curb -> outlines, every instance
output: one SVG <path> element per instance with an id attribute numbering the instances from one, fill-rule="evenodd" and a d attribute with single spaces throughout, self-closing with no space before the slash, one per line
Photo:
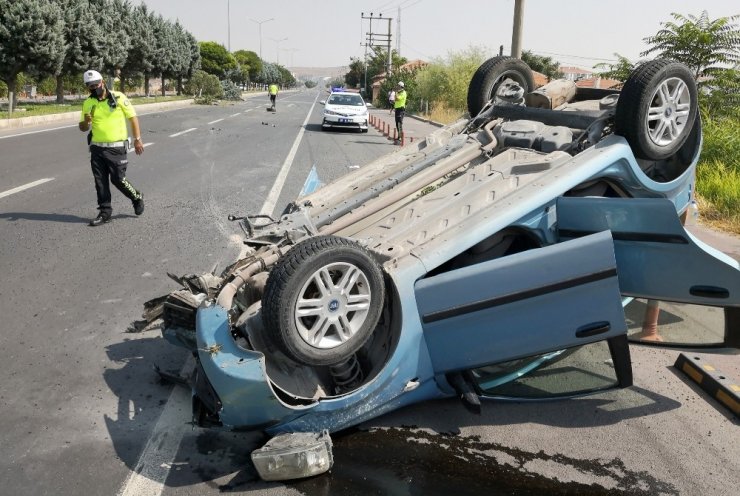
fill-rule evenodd
<path id="1" fill-rule="evenodd" d="M 696 356 L 690 357 L 681 352 L 673 366 L 684 374 L 694 382 L 711 397 L 727 408 L 740 418 L 740 386 L 724 374 L 708 363 L 702 362 L 700 357 Z"/>
<path id="2" fill-rule="evenodd" d="M 393 124 L 388 122 L 386 118 L 377 114 L 370 113 L 369 121 L 369 125 L 373 126 L 375 129 L 390 140 L 397 141 L 396 131 Z M 421 122 L 438 127 L 444 127 L 444 124 L 440 123 L 411 114 L 407 114 L 406 117 Z M 421 139 L 421 137 L 415 137 L 414 135 L 410 135 L 404 139 L 403 136 L 400 140 L 400 145 L 405 146 L 406 142 L 412 143 L 416 139 Z"/>
<path id="3" fill-rule="evenodd" d="M 54 122 L 74 122 L 78 120 L 80 116 L 80 111 L 67 112 L 27 117 L 0 120 L 0 130 L 14 129 L 32 127 Z M 136 104 L 137 114 L 144 111 L 155 111 L 188 106 L 194 103 L 192 99 L 162 102 L 147 104 Z"/>

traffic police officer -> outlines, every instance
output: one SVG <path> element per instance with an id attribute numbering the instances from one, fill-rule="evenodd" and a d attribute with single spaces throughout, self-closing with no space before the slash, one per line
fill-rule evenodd
<path id="1" fill-rule="evenodd" d="M 395 94 L 395 100 L 394 104 L 395 114 L 395 121 L 397 132 L 397 141 L 403 141 L 403 120 L 405 113 L 407 94 L 403 81 L 399 81 L 397 85 L 397 90 Z"/>
<path id="2" fill-rule="evenodd" d="M 275 107 L 276 97 L 278 93 L 278 85 L 274 83 L 273 83 L 269 85 L 268 93 L 269 91 L 269 96 L 271 103 L 271 109 L 275 111 Z"/>
<path id="3" fill-rule="evenodd" d="M 123 93 L 108 89 L 100 73 L 94 70 L 87 70 L 82 77 L 91 95 L 84 101 L 79 126 L 80 131 L 87 132 L 92 124 L 92 132 L 88 139 L 91 155 L 91 166 L 96 188 L 99 213 L 97 217 L 89 222 L 89 226 L 96 226 L 110 222 L 112 213 L 110 183 L 117 187 L 132 202 L 135 214 L 140 216 L 144 211 L 143 195 L 126 179 L 127 153 L 129 143 L 126 119 L 129 120 L 134 138 L 134 146 L 137 156 L 144 152 L 137 115 L 132 105 Z"/>

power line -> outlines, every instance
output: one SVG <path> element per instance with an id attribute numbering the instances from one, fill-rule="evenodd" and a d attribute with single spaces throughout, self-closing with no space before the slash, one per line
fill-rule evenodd
<path id="1" fill-rule="evenodd" d="M 607 58 L 593 57 L 584 56 L 558 53 L 548 52 L 536 50 L 527 50 L 538 55 L 547 55 L 565 57 L 576 59 L 595 60 L 610 62 L 618 62 L 618 59 Z"/>

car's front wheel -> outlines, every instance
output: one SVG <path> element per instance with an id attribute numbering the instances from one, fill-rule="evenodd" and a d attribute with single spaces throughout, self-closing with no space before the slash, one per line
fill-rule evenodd
<path id="1" fill-rule="evenodd" d="M 385 291 L 382 270 L 369 251 L 354 241 L 334 236 L 317 236 L 299 243 L 277 262 L 270 273 L 263 297 L 263 320 L 268 337 L 290 358 L 307 365 L 332 365 L 347 359 L 359 349 L 371 335 L 379 320 L 385 300 Z"/>
<path id="2" fill-rule="evenodd" d="M 638 158 L 653 160 L 662 160 L 676 153 L 688 138 L 698 113 L 697 90 L 696 84 L 690 71 L 685 65 L 671 60 L 657 59 L 638 66 L 631 74 L 625 83 L 618 100 L 615 117 L 615 133 L 625 137 Z"/>

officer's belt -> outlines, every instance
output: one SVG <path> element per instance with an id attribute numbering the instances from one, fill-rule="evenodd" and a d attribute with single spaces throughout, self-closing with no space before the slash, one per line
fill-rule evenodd
<path id="1" fill-rule="evenodd" d="M 126 141 L 108 142 L 99 142 L 93 141 L 92 140 L 91 145 L 105 148 L 124 147 L 128 145 L 128 140 L 124 140 Z"/>

